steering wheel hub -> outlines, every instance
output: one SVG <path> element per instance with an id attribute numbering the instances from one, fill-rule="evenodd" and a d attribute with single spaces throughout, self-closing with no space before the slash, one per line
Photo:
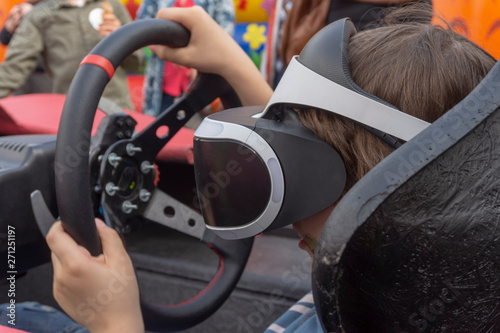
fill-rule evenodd
<path id="1" fill-rule="evenodd" d="M 101 206 L 106 208 L 106 212 L 110 222 L 113 226 L 118 227 L 123 231 L 131 229 L 127 225 L 130 221 L 131 217 L 142 215 L 147 207 L 152 194 L 155 189 L 155 180 L 157 171 L 155 170 L 154 165 L 149 162 L 150 158 L 143 153 L 141 148 L 127 141 L 119 141 L 112 145 L 106 152 L 101 161 L 99 180 L 104 189 L 101 200 Z M 150 164 L 153 168 L 143 167 Z"/>

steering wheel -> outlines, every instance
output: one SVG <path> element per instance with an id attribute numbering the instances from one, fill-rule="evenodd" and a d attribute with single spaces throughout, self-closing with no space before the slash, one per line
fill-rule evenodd
<path id="1" fill-rule="evenodd" d="M 94 222 L 94 213 L 97 209 L 95 198 L 100 196 L 100 203 L 105 221 L 119 231 L 125 231 L 130 228 L 131 221 L 138 217 L 145 218 L 196 237 L 209 246 L 220 256 L 219 269 L 211 282 L 195 298 L 177 305 L 161 306 L 140 300 L 147 331 L 169 332 L 187 329 L 206 319 L 220 307 L 235 287 L 243 271 L 253 243 L 253 238 L 237 241 L 225 241 L 206 229 L 203 219 L 197 212 L 158 189 L 155 185 L 156 171 L 153 162 L 158 152 L 189 119 L 192 115 L 219 97 L 226 108 L 240 105 L 238 97 L 226 81 L 217 75 L 200 74 L 187 95 L 177 102 L 140 133 L 132 137 L 131 132 L 135 124 L 134 120 L 126 115 L 113 115 L 105 118 L 98 129 L 98 143 L 90 134 L 97 107 L 104 88 L 121 62 L 135 50 L 153 44 L 160 44 L 182 47 L 189 43 L 190 34 L 185 28 L 174 22 L 157 19 L 147 19 L 129 23 L 114 32 L 100 42 L 82 62 L 70 86 L 63 110 L 58 133 L 55 158 L 56 192 L 59 211 L 64 229 L 94 256 L 103 252 Z M 176 216 L 166 216 L 163 210 L 167 207 L 176 207 Z M 97 170 L 96 186 L 91 188 L 93 174 L 90 170 Z"/>

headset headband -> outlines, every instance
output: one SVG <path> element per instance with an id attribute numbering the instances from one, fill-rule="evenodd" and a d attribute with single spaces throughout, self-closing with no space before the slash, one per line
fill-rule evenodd
<path id="1" fill-rule="evenodd" d="M 309 41 L 299 56 L 292 59 L 265 109 L 263 118 L 273 105 L 283 103 L 300 105 L 325 110 L 345 117 L 371 128 L 375 129 L 384 133 L 372 133 L 379 136 L 386 134 L 408 141 L 431 124 L 400 111 L 395 107 L 383 100 L 367 92 L 356 84 L 351 77 L 349 62 L 349 40 L 356 32 L 355 28 L 350 19 L 346 18 L 334 22 L 321 30 Z"/>
<path id="2" fill-rule="evenodd" d="M 429 123 L 365 96 L 325 78 L 301 64 L 298 57 L 294 56 L 264 111 L 263 115 L 276 104 L 293 104 L 325 110 L 350 119 L 367 126 L 404 140 L 408 141 L 430 125 Z"/>

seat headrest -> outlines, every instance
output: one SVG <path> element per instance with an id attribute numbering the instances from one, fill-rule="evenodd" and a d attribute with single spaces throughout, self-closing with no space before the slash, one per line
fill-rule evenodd
<path id="1" fill-rule="evenodd" d="M 500 331 L 500 317 L 496 308 L 500 297 L 500 111 L 500 66 L 498 62 L 485 78 L 467 97 L 430 126 L 391 154 L 368 173 L 346 194 L 333 211 L 323 230 L 315 253 L 313 265 L 313 289 L 316 306 L 324 329 L 329 332 L 453 332 Z"/>

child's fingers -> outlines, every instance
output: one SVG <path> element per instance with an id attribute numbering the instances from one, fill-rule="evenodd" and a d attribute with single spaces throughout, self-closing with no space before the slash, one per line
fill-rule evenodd
<path id="1" fill-rule="evenodd" d="M 83 251 L 81 251 L 80 247 L 75 241 L 63 228 L 62 224 L 59 220 L 51 227 L 46 237 L 47 244 L 51 250 L 57 257 L 64 266 L 67 263 L 72 263 L 79 260 L 84 258 L 85 256 Z"/>
<path id="2" fill-rule="evenodd" d="M 113 229 L 107 226 L 100 219 L 96 219 L 97 230 L 102 244 L 103 253 L 107 259 L 112 260 L 118 260 L 123 259 L 123 255 L 127 255 L 122 241 L 120 237 L 117 232 Z"/>
<path id="3" fill-rule="evenodd" d="M 164 8 L 159 10 L 156 17 L 159 18 L 176 22 L 180 24 L 189 30 L 191 30 L 195 24 L 199 19 L 203 13 L 206 13 L 201 7 L 197 6 L 192 6 L 194 7 L 184 8 L 175 7 L 171 8 Z"/>

